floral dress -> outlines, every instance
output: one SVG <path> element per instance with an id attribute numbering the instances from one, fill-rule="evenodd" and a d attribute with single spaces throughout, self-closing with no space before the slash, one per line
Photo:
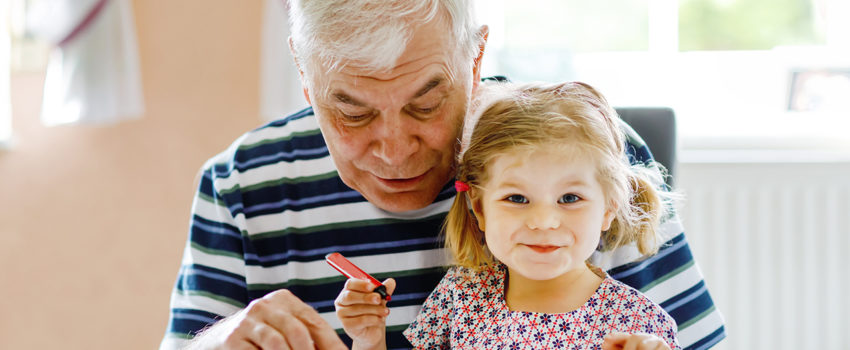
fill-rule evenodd
<path id="1" fill-rule="evenodd" d="M 600 349 L 604 336 L 610 332 L 645 333 L 654 334 L 665 340 L 672 349 L 680 349 L 676 339 L 676 323 L 663 309 L 636 290 L 614 279 L 597 269 L 597 273 L 604 276 L 604 280 L 588 301 L 578 309 L 568 313 L 550 314 L 509 310 L 504 298 L 504 285 L 507 268 L 501 264 L 475 269 L 452 267 L 426 301 L 416 319 L 403 334 L 418 349 Z"/>

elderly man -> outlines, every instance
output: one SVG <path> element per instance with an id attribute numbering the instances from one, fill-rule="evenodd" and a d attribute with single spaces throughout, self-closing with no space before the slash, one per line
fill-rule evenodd
<path id="1" fill-rule="evenodd" d="M 461 0 L 398 1 L 338 1 L 290 0 L 291 48 L 301 75 L 304 94 L 312 107 L 249 132 L 205 165 L 194 203 L 190 233 L 172 300 L 169 327 L 161 348 L 294 348 L 346 348 L 338 336 L 341 326 L 334 313 L 334 301 L 345 279 L 323 261 L 325 254 L 338 250 L 379 279 L 394 277 L 396 284 L 387 318 L 387 347 L 396 348 L 411 346 L 401 334 L 444 273 L 447 262 L 439 237 L 440 227 L 454 195 L 452 186 L 454 158 L 466 110 L 476 91 L 487 87 L 480 79 L 479 69 L 488 32 L 474 23 L 470 2 Z M 627 248 L 594 257 L 614 276 L 654 297 L 679 323 L 683 345 L 709 345 L 723 338 L 723 328 L 676 220 L 670 220 L 661 234 L 670 240 L 656 257 L 634 264 L 640 257 Z M 649 159 L 648 153 L 639 139 L 631 140 L 636 161 Z"/>

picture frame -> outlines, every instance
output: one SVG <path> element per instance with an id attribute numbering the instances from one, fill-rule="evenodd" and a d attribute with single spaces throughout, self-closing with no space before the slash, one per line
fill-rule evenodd
<path id="1" fill-rule="evenodd" d="M 787 110 L 793 112 L 811 112 L 850 111 L 850 67 L 844 68 L 799 69 L 791 71 L 790 87 L 788 98 Z"/>

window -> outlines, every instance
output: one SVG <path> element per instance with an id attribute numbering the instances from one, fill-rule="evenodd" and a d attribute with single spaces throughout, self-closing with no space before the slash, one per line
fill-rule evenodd
<path id="1" fill-rule="evenodd" d="M 794 78 L 810 72 L 829 72 L 837 79 L 846 78 L 850 65 L 850 16 L 850 1 L 842 0 L 534 0 L 520 2 L 501 0 L 478 0 L 476 4 L 481 23 L 490 25 L 491 31 L 482 74 L 505 74 L 515 81 L 551 81 L 580 80 L 599 88 L 614 106 L 669 106 L 675 109 L 683 148 L 850 148 L 850 139 L 841 132 L 850 126 L 846 113 L 850 108 L 850 91 L 840 90 L 828 93 L 833 103 L 822 103 L 820 109 L 796 110 L 789 109 Z M 830 86 L 847 86 L 833 80 Z"/>
<path id="2" fill-rule="evenodd" d="M 826 43 L 825 31 L 818 25 L 823 14 L 816 14 L 817 2 L 809 0 L 686 0 L 681 2 L 679 12 L 679 46 L 682 51 L 705 50 L 769 50 L 778 46 L 801 45 L 822 45 Z"/>

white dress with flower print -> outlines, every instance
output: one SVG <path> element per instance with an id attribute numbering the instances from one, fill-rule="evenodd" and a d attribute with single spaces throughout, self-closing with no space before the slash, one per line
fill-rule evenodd
<path id="1" fill-rule="evenodd" d="M 571 312 L 558 314 L 547 314 L 509 310 L 504 299 L 504 283 L 507 269 L 503 264 L 476 269 L 452 267 L 426 301 L 416 319 L 404 333 L 413 346 L 420 349 L 600 349 L 604 336 L 610 332 L 645 333 L 654 334 L 665 340 L 672 349 L 680 349 L 676 339 L 676 323 L 663 309 L 636 290 L 606 275 L 602 283 L 590 299 L 580 308 Z"/>

